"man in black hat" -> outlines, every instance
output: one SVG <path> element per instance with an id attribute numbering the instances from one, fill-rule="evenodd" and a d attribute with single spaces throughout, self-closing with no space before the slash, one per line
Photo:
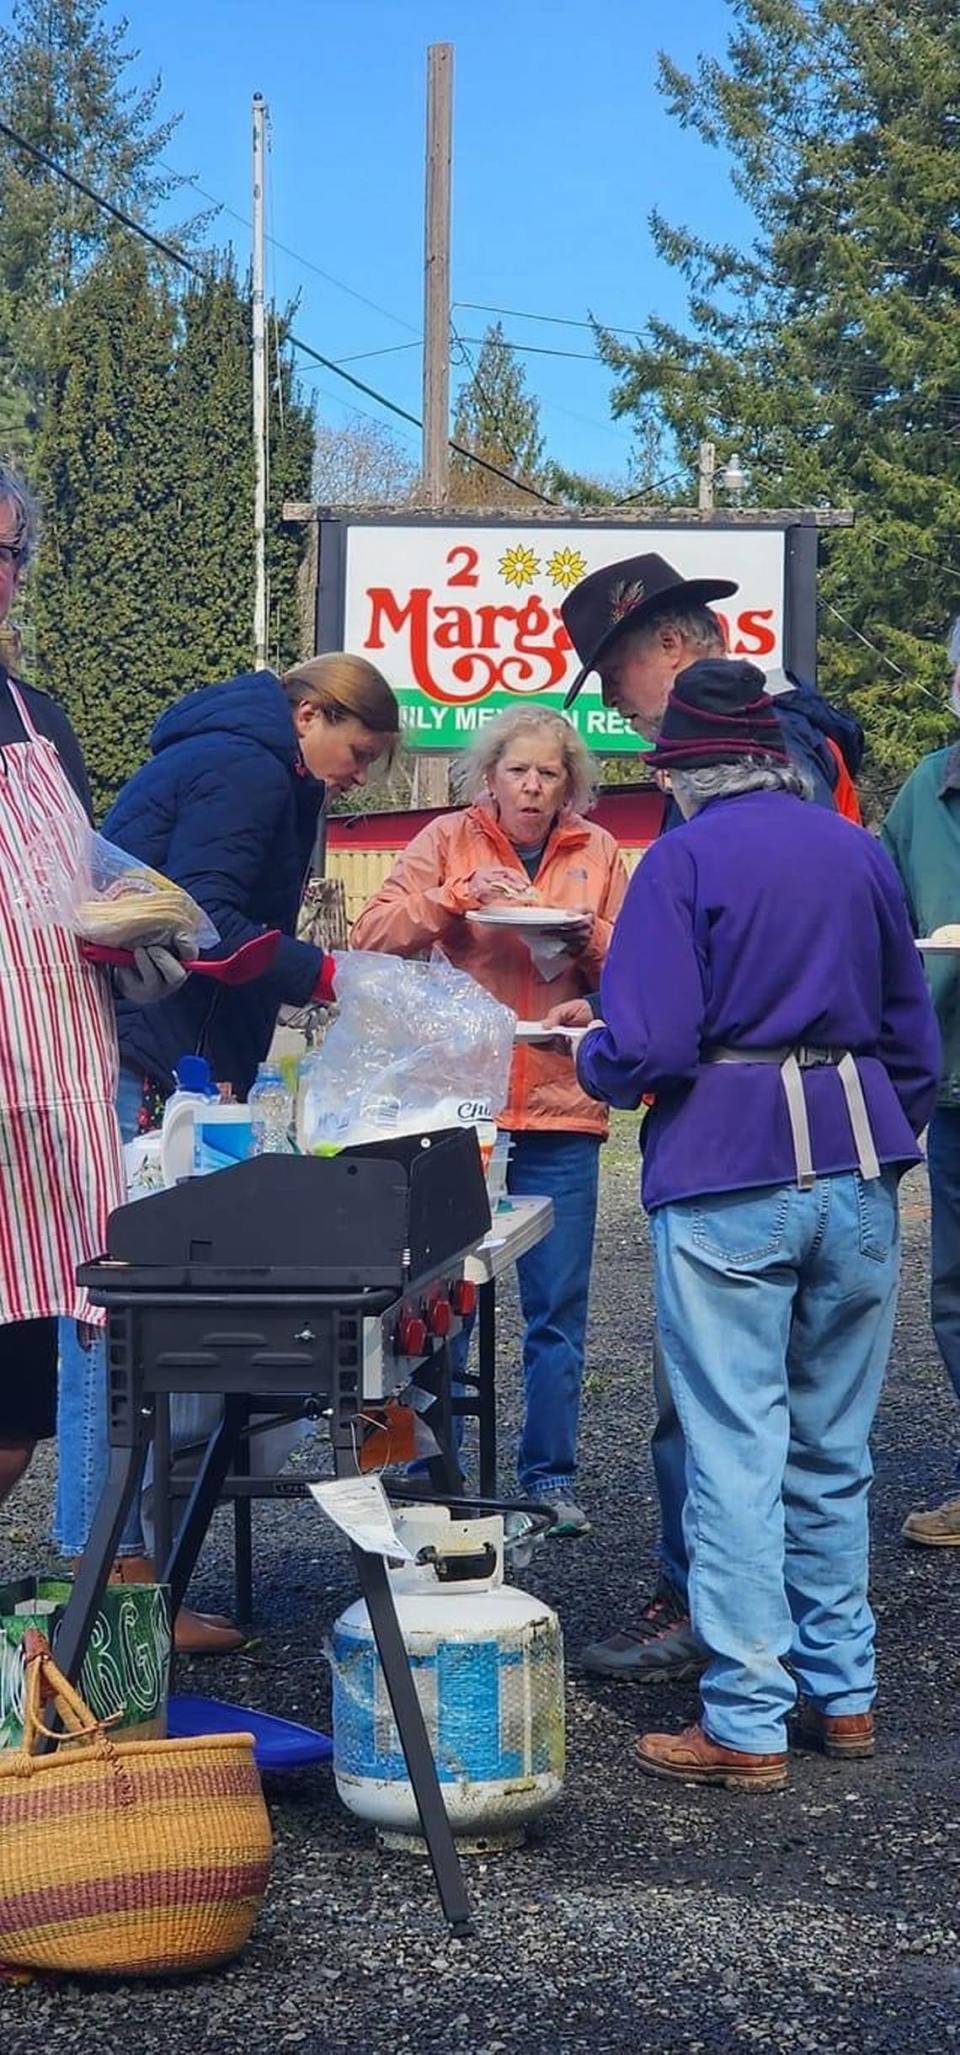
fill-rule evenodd
<path id="1" fill-rule="evenodd" d="M 605 566 L 587 576 L 569 593 L 560 611 L 582 664 L 565 697 L 565 709 L 572 705 L 592 671 L 599 675 L 604 703 L 615 708 L 647 740 L 656 741 L 676 677 L 694 663 L 727 655 L 723 626 L 709 603 L 731 597 L 739 588 L 731 579 L 687 579 L 654 551 Z M 660 1575 L 657 1586 L 628 1632 L 617 1632 L 583 1651 L 583 1666 L 593 1673 L 639 1681 L 679 1680 L 698 1675 L 706 1659 L 691 1629 L 686 1597 L 687 1559 L 682 1520 L 685 1495 L 686 1447 L 655 1338 L 653 1372 L 658 1417 L 650 1446 L 661 1509 Z M 864 739 L 858 722 L 828 705 L 814 688 L 794 682 L 773 700 L 785 752 L 812 780 L 814 800 L 833 809 L 841 758 L 851 778 L 859 767 Z M 587 1001 L 556 1008 L 546 1019 L 557 1025 L 585 1025 L 592 1015 Z M 673 800 L 668 799 L 662 830 L 678 827 L 682 818 Z"/>
<path id="2" fill-rule="evenodd" d="M 727 654 L 722 624 L 709 602 L 731 597 L 740 588 L 727 579 L 685 579 L 658 553 L 650 552 L 606 566 L 584 578 L 568 595 L 560 610 L 582 665 L 565 695 L 564 708 L 571 707 L 592 671 L 599 675 L 604 703 L 614 708 L 648 741 L 656 740 L 675 677 L 687 666 L 706 657 Z M 851 779 L 856 777 L 863 751 L 863 731 L 852 717 L 828 705 L 816 690 L 784 673 L 788 689 L 776 693 L 775 708 L 789 756 L 813 779 L 815 801 L 834 808 L 841 759 Z M 679 818 L 671 807 L 663 826 L 676 826 Z"/>

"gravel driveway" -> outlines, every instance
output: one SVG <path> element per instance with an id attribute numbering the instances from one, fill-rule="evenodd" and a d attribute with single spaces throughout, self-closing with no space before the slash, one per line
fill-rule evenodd
<path id="1" fill-rule="evenodd" d="M 468 1866 L 477 1937 L 465 1943 L 447 1939 L 426 1862 L 381 1853 L 338 1804 L 326 1771 L 267 1782 L 277 1844 L 271 1889 L 252 1944 L 230 1970 L 174 1986 L 40 1984 L 0 1990 L 0 2053 L 207 2055 L 205 2051 L 354 2051 L 359 2055 L 448 2047 L 463 2055 L 606 2055 L 606 2051 L 908 2051 L 920 2055 L 960 2045 L 960 1655 L 957 1636 L 960 1552 L 908 1550 L 897 1534 L 909 1506 L 945 1495 L 955 1421 L 926 1320 L 926 1189 L 920 1173 L 905 1186 L 906 1281 L 892 1369 L 878 1423 L 874 1579 L 882 1663 L 879 1757 L 865 1766 L 798 1758 L 785 1793 L 740 1795 L 650 1784 L 631 1768 L 629 1741 L 645 1725 L 676 1727 L 695 1712 L 688 1690 L 592 1684 L 577 1675 L 576 1650 L 599 1630 L 627 1623 L 649 1579 L 656 1518 L 646 1440 L 651 1422 L 649 1261 L 636 1204 L 632 1125 L 621 1123 L 606 1157 L 594 1290 L 580 1496 L 596 1522 L 591 1539 L 548 1545 L 521 1581 L 558 1608 L 567 1634 L 569 1771 L 564 1805 L 523 1850 Z M 353 1590 L 348 1557 L 329 1543 L 315 1508 L 295 1503 L 255 1509 L 257 1585 L 263 1644 L 246 1658 L 182 1669 L 182 1684 L 323 1724 L 330 1706 L 323 1637 Z M 0 1570 L 5 1576 L 46 1564 L 53 1463 L 46 1457 L 0 1518 Z M 192 1592 L 210 1607 L 229 1598 L 229 1523 L 219 1514 Z M 505 1293 L 501 1353 L 504 1420 L 515 1420 L 516 1312 Z"/>

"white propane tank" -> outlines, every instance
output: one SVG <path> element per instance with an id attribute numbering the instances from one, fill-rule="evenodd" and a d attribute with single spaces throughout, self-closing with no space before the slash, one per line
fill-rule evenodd
<path id="1" fill-rule="evenodd" d="M 565 1759 L 565 1721 L 562 1635 L 557 1615 L 541 1601 L 503 1583 L 503 1520 L 498 1516 L 456 1521 L 446 1507 L 425 1505 L 396 1512 L 394 1527 L 412 1553 L 432 1548 L 441 1562 L 409 1563 L 389 1572 L 402 1634 L 409 1656 L 448 1815 L 460 1847 L 491 1848 L 518 1844 L 529 1822 L 561 1798 Z M 349 1810 L 376 1827 L 387 1846 L 419 1847 L 420 1823 L 365 1604 L 357 1601 L 338 1618 L 332 1636 L 334 1772 L 338 1793 Z M 456 1559 L 485 1556 L 481 1573 L 459 1579 L 448 1574 Z"/>

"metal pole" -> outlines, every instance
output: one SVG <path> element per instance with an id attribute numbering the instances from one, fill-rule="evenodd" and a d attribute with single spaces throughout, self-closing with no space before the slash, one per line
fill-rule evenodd
<path id="1" fill-rule="evenodd" d="M 712 511 L 715 503 L 714 494 L 715 464 L 716 450 L 713 441 L 704 440 L 699 443 L 699 458 L 698 469 L 699 481 L 698 504 L 701 511 Z"/>
<path id="2" fill-rule="evenodd" d="M 427 80 L 423 405 L 423 462 L 424 488 L 428 505 L 439 510 L 445 505 L 448 487 L 450 279 L 450 212 L 451 186 L 453 45 L 436 43 L 427 49 Z"/>
<path id="3" fill-rule="evenodd" d="M 264 257 L 265 103 L 262 94 L 256 93 L 253 98 L 253 235 L 252 258 L 253 428 L 255 479 L 254 519 L 255 572 L 254 621 L 255 664 L 258 669 L 265 668 L 267 659 L 266 501 L 267 493 L 267 438 Z"/>

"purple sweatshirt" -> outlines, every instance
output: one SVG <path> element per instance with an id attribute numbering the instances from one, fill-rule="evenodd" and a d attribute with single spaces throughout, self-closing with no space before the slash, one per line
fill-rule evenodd
<path id="1" fill-rule="evenodd" d="M 775 1065 L 701 1064 L 701 1049 L 714 1045 L 764 1049 L 787 1044 L 849 1049 L 856 1055 L 878 1157 L 900 1169 L 920 1159 L 915 1140 L 934 1108 L 941 1063 L 938 1030 L 896 871 L 878 841 L 836 814 L 779 791 L 711 800 L 694 818 L 652 846 L 635 872 L 615 928 L 601 983 L 602 1027 L 587 1033 L 578 1050 L 577 1071 L 584 1090 L 618 1108 L 636 1108 L 646 1093 L 657 1095 L 643 1133 L 643 1201 L 648 1210 L 680 1198 L 795 1181 L 795 1160 L 781 1078 Z M 837 1070 L 824 1067 L 803 1072 L 815 1169 L 823 1176 L 856 1168 L 858 1155 Z"/>

